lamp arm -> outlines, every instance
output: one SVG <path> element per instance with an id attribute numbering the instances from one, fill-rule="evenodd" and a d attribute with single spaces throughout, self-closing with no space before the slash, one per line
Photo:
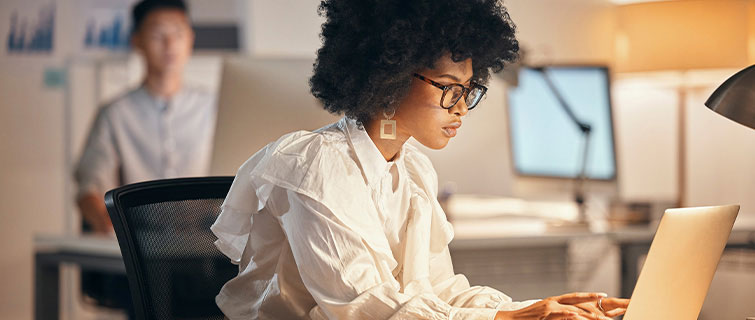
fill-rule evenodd
<path id="1" fill-rule="evenodd" d="M 559 106 L 564 110 L 567 115 L 582 133 L 583 139 L 581 167 L 575 183 L 575 202 L 577 203 L 579 210 L 579 222 L 586 222 L 586 214 L 584 204 L 585 200 L 584 193 L 584 182 L 586 179 L 586 173 L 590 143 L 591 125 L 578 119 L 572 109 L 560 93 L 550 77 L 543 67 L 538 67 L 533 69 L 540 72 L 547 85 L 556 98 L 559 103 Z"/>
<path id="2" fill-rule="evenodd" d="M 582 133 L 589 133 L 591 130 L 591 126 L 587 123 L 580 121 L 575 114 L 572 109 L 563 97 L 558 90 L 550 77 L 546 71 L 544 67 L 536 67 L 532 69 L 539 72 L 540 72 L 547 85 L 556 98 L 560 106 L 564 111 L 570 119 L 578 128 Z"/>
<path id="3" fill-rule="evenodd" d="M 580 171 L 577 178 L 575 189 L 575 199 L 579 206 L 580 204 L 580 209 L 585 200 L 584 197 L 584 182 L 587 178 L 586 174 L 588 158 L 589 154 L 590 146 L 590 132 L 589 130 L 585 132 L 583 137 L 582 156 L 581 166 Z"/>

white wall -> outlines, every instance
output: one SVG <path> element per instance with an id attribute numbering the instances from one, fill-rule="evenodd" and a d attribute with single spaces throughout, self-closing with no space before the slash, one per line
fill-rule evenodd
<path id="1" fill-rule="evenodd" d="M 722 204 L 740 204 L 741 208 L 738 225 L 755 225 L 755 141 L 755 132 L 716 114 L 705 107 L 704 103 L 720 83 L 739 70 L 732 69 L 717 69 L 680 72 L 664 72 L 621 74 L 616 77 L 614 92 L 616 118 L 621 120 L 617 123 L 617 133 L 619 145 L 619 162 L 623 172 L 620 183 L 624 200 L 638 200 L 675 201 L 678 195 L 678 169 L 679 113 L 681 107 L 685 109 L 685 167 L 684 206 L 700 206 Z"/>
<path id="2" fill-rule="evenodd" d="M 63 133 L 62 120 L 63 116 L 62 91 L 44 89 L 42 75 L 47 62 L 43 59 L 0 59 L 0 96 L 2 100 L 0 110 L 0 217 L 0 270 L 3 287 L 0 291 L 0 313 L 4 319 L 30 319 L 32 309 L 32 253 L 32 238 L 37 233 L 61 234 L 64 218 L 63 212 L 64 202 L 62 190 L 64 185 L 62 153 Z"/>
<path id="3" fill-rule="evenodd" d="M 504 2 L 518 28 L 518 38 L 528 50 L 533 62 L 611 62 L 613 55 L 613 34 L 615 26 L 611 2 L 607 0 L 505 0 Z M 246 6 L 250 32 L 246 39 L 250 44 L 251 54 L 262 55 L 312 57 L 321 44 L 318 36 L 323 18 L 317 15 L 318 0 L 250 0 Z"/>
<path id="4" fill-rule="evenodd" d="M 289 57 L 295 57 L 314 58 L 317 50 L 320 46 L 319 34 L 321 25 L 325 20 L 316 14 L 319 1 L 311 0 L 250 0 L 247 5 L 247 42 L 250 53 L 260 56 Z"/>
<path id="5" fill-rule="evenodd" d="M 659 201 L 674 202 L 678 193 L 677 157 L 678 153 L 676 146 L 678 139 L 678 92 L 672 87 L 657 84 L 649 80 L 647 76 L 620 75 L 614 78 L 613 100 L 617 146 L 617 160 L 620 168 L 619 186 L 623 199 L 630 201 Z"/>
<path id="6" fill-rule="evenodd" d="M 504 4 L 509 11 L 512 19 L 518 27 L 518 38 L 527 51 L 529 63 L 575 63 L 579 62 L 602 63 L 610 63 L 613 56 L 613 37 L 615 26 L 613 15 L 613 6 L 609 0 L 503 0 Z"/>
<path id="7" fill-rule="evenodd" d="M 3 38 L 0 53 L 0 250 L 0 279 L 4 285 L 0 292 L 0 313 L 4 319 L 30 319 L 32 312 L 33 279 L 32 250 L 33 236 L 38 233 L 58 234 L 62 232 L 64 199 L 62 191 L 65 181 L 61 173 L 64 169 L 63 154 L 63 91 L 59 89 L 48 89 L 44 87 L 43 75 L 45 68 L 59 66 L 61 61 L 53 55 L 43 54 L 20 57 L 6 56 L 6 38 L 9 29 L 11 8 L 19 7 L 22 0 L 0 1 L 0 34 Z M 43 1 L 29 1 L 32 8 Z"/>
<path id="8" fill-rule="evenodd" d="M 712 73 L 709 77 L 715 84 L 709 84 L 689 89 L 686 96 L 687 104 L 687 129 L 686 176 L 685 205 L 694 206 L 701 206 L 725 204 L 741 204 L 741 210 L 736 222 L 740 225 L 755 226 L 755 131 L 721 116 L 703 106 L 704 103 L 717 86 L 737 70 L 730 70 L 720 74 Z"/>

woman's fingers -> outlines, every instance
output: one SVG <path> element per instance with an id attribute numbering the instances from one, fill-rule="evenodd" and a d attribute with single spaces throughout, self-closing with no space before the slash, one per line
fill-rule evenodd
<path id="1" fill-rule="evenodd" d="M 570 313 L 574 315 L 573 319 L 599 320 L 604 320 L 609 319 L 603 316 L 603 313 L 596 309 L 593 311 L 588 308 L 583 308 L 580 306 L 566 305 L 558 304 L 558 310 L 556 311 Z M 555 307 L 551 309 L 556 309 Z M 567 319 L 572 319 L 571 317 Z M 582 304 L 586 305 L 587 303 Z"/>
<path id="2" fill-rule="evenodd" d="M 605 294 L 601 293 L 578 292 L 566 294 L 559 296 L 547 298 L 542 301 L 532 305 L 524 310 L 536 318 L 547 320 L 611 320 L 606 316 L 613 316 L 616 314 L 623 314 L 621 306 L 628 304 L 624 299 L 613 299 L 609 302 L 609 306 L 617 311 L 605 314 L 598 308 L 597 299 L 604 299 L 603 304 L 604 310 L 608 311 L 605 304 Z"/>
<path id="3" fill-rule="evenodd" d="M 603 312 L 599 310 L 599 309 L 596 302 L 587 302 L 583 303 L 580 303 L 575 306 L 587 312 L 589 312 L 593 314 L 603 314 Z"/>
<path id="4" fill-rule="evenodd" d="M 581 317 L 575 312 L 570 311 L 566 310 L 558 310 L 556 311 L 551 312 L 542 320 L 573 320 L 571 319 L 577 320 L 581 320 L 585 318 Z"/>
<path id="5" fill-rule="evenodd" d="M 615 317 L 625 314 L 626 310 L 626 308 L 616 308 L 609 311 L 605 312 L 605 315 L 612 318 Z"/>
<path id="6" fill-rule="evenodd" d="M 560 303 L 554 298 L 549 298 L 543 301 L 547 309 L 551 312 L 562 311 L 570 312 L 576 314 L 589 314 L 590 312 L 582 309 L 575 305 L 565 304 Z"/>
<path id="7" fill-rule="evenodd" d="M 577 313 L 572 311 L 566 310 L 558 310 L 550 313 L 542 320 L 611 320 L 602 316 L 585 313 Z"/>
<path id="8" fill-rule="evenodd" d="M 630 301 L 629 299 L 613 298 L 604 298 L 602 301 L 602 305 L 604 310 L 611 310 L 615 309 L 620 308 L 626 309 L 628 306 Z"/>
<path id="9" fill-rule="evenodd" d="M 603 293 L 576 292 L 554 297 L 552 299 L 562 304 L 566 304 L 573 305 L 586 302 L 595 301 L 602 298 L 605 298 L 607 295 Z"/>

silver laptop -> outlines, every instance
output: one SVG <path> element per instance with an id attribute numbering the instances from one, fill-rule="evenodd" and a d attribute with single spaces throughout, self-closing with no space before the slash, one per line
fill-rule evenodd
<path id="1" fill-rule="evenodd" d="M 655 236 L 631 298 L 631 301 L 623 320 L 693 320 L 698 318 L 700 311 L 739 210 L 739 205 L 673 209 L 666 210 Z"/>

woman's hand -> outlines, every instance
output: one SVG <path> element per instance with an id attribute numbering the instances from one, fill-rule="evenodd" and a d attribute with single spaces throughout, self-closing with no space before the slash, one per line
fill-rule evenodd
<path id="1" fill-rule="evenodd" d="M 527 307 L 519 310 L 509 311 L 499 311 L 496 316 L 495 320 L 609 320 L 601 312 L 595 313 L 591 312 L 576 306 L 582 304 L 593 304 L 597 307 L 597 300 L 602 298 L 604 304 L 606 299 L 605 294 L 599 293 L 572 293 L 559 296 L 546 298 Z"/>
<path id="2" fill-rule="evenodd" d="M 598 301 L 593 301 L 585 302 L 575 305 L 585 311 L 590 312 L 594 314 L 601 314 L 608 317 L 612 318 L 624 314 L 628 305 L 630 301 L 629 299 L 613 298 L 604 298 L 600 300 L 600 306 L 598 305 Z M 603 307 L 601 312 L 600 307 Z"/>

